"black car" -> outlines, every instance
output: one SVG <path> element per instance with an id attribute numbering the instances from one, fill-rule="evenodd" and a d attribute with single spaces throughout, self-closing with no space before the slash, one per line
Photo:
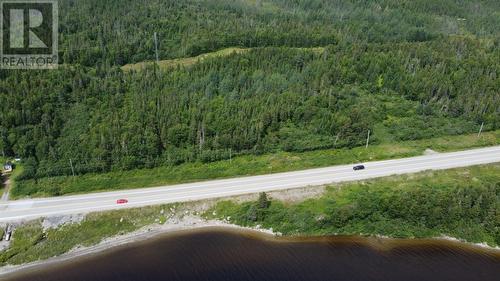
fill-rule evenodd
<path id="1" fill-rule="evenodd" d="M 354 171 L 363 170 L 365 169 L 365 166 L 363 165 L 356 165 L 358 166 L 354 166 L 353 169 Z"/>

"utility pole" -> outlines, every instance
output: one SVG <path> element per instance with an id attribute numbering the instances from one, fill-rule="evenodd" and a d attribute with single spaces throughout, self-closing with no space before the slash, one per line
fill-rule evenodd
<path id="1" fill-rule="evenodd" d="M 229 150 L 230 162 L 231 164 L 232 160 L 232 149 L 230 148 Z"/>
<path id="2" fill-rule="evenodd" d="M 372 131 L 368 130 L 367 140 L 366 143 L 366 147 L 365 148 L 367 149 L 369 145 L 370 136 L 371 132 Z"/>
<path id="3" fill-rule="evenodd" d="M 72 159 L 71 158 L 69 159 L 72 172 L 73 178 L 75 175 L 74 168 L 72 163 Z"/>
<path id="4" fill-rule="evenodd" d="M 482 132 L 484 126 L 484 122 L 482 122 L 479 132 L 477 137 L 479 138 Z"/>
<path id="5" fill-rule="evenodd" d="M 334 148 L 335 148 L 338 141 L 339 137 L 340 134 L 337 134 L 334 142 Z"/>
<path id="6" fill-rule="evenodd" d="M 155 48 L 155 52 L 156 62 L 159 66 L 159 62 L 158 47 L 158 43 L 157 32 L 154 32 L 154 36 Z"/>

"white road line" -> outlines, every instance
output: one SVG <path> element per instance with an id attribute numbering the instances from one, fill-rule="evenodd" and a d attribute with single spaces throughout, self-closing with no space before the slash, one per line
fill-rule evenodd
<path id="1" fill-rule="evenodd" d="M 436 170 L 490 163 L 500 162 L 500 146 L 457 152 L 372 162 L 365 163 L 366 170 L 356 172 L 352 171 L 352 165 L 346 165 L 267 175 L 209 181 L 150 188 L 67 196 L 55 198 L 23 200 L 0 204 L 0 221 L 9 221 L 23 219 L 32 219 L 51 215 L 80 213 L 136 207 L 165 203 L 181 202 L 238 195 L 265 191 L 280 190 L 308 186 L 367 179 L 399 174 L 413 173 L 431 169 Z M 119 198 L 127 198 L 130 203 L 123 205 L 117 205 L 115 200 Z"/>
<path id="2" fill-rule="evenodd" d="M 213 189 L 220 190 L 228 187 L 224 185 L 211 186 L 207 185 L 205 186 L 201 185 L 189 188 L 185 187 L 181 189 L 169 189 L 166 186 L 163 190 L 152 192 L 137 193 L 143 201 L 148 198 L 160 196 L 174 196 L 186 193 L 195 193 L 199 192 L 198 188 L 205 188 L 206 191 Z M 361 175 L 369 171 L 370 175 L 374 175 L 381 167 L 373 169 L 373 165 L 367 166 L 368 170 L 355 172 L 349 166 L 349 171 L 332 174 L 325 172 L 318 176 L 326 177 L 322 179 L 326 184 L 332 182 L 346 180 L 356 175 Z M 421 166 L 421 163 L 407 164 L 399 172 L 408 170 L 413 167 L 417 168 L 420 170 L 433 167 L 439 163 L 447 163 L 450 161 L 438 159 L 432 161 L 432 165 Z M 29 205 L 21 202 L 8 205 L 8 209 L 14 206 L 18 209 L 21 207 L 28 209 L 32 208 L 33 204 L 37 203 L 36 209 L 41 210 L 52 208 L 56 207 L 52 205 L 42 206 L 37 204 L 41 202 L 35 202 L 31 200 Z M 75 207 L 88 205 L 90 202 L 70 203 L 76 199 L 62 201 L 57 200 L 51 201 L 45 201 L 54 203 L 61 207 L 65 207 L 70 206 Z M 290 179 L 277 178 L 264 184 L 268 187 L 276 188 L 282 185 L 282 183 L 288 183 Z M 310 175 L 306 175 L 299 177 L 293 177 L 294 182 L 304 182 L 311 181 L 317 173 Z M 256 185 L 263 185 L 259 182 L 252 183 L 239 185 L 236 189 L 233 185 L 229 187 L 236 190 L 247 188 L 251 188 Z M 459 160 L 465 162 L 472 158 L 474 156 L 468 155 L 464 157 L 458 157 L 454 159 L 455 161 Z M 113 197 L 109 196 L 109 200 L 114 202 L 117 198 L 114 194 Z M 130 197 L 130 194 L 123 194 L 122 197 Z M 496 157 L 489 155 L 482 159 L 490 159 L 487 157 Z M 385 170 L 382 175 L 388 175 Z M 85 201 L 89 201 L 87 197 Z M 342 175 L 348 175 L 345 177 Z"/>
<path id="3" fill-rule="evenodd" d="M 279 178 L 283 178 L 287 179 L 291 176 L 306 175 L 310 175 L 328 172 L 336 172 L 340 170 L 352 171 L 352 164 L 346 165 L 323 168 L 312 169 L 293 172 L 289 172 L 255 176 L 198 182 L 194 183 L 179 184 L 175 185 L 128 190 L 124 190 L 105 192 L 98 192 L 93 194 L 64 196 L 52 198 L 38 199 L 32 199 L 35 203 L 50 202 L 48 203 L 67 201 L 84 196 L 88 199 L 97 199 L 110 196 L 125 195 L 143 194 L 147 192 L 163 192 L 167 187 L 171 190 L 178 189 L 180 190 L 212 186 L 217 186 L 223 184 L 241 184 L 247 182 L 255 182 L 259 180 L 267 181 Z M 456 157 L 474 155 L 482 152 L 490 154 L 496 152 L 500 153 L 500 146 L 496 146 L 488 149 L 484 148 L 460 152 L 445 153 L 427 156 L 419 156 L 409 158 L 386 160 L 369 163 L 370 168 L 381 166 L 400 164 L 401 165 L 412 162 L 428 162 L 434 159 L 446 159 Z M 0 206 L 9 204 L 10 203 L 1 202 Z"/>

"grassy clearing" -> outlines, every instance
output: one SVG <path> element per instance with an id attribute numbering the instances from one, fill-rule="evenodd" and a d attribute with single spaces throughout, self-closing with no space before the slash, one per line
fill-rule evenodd
<path id="1" fill-rule="evenodd" d="M 23 164 L 18 162 L 18 163 L 15 164 L 15 168 L 9 176 L 10 180 L 10 188 L 13 189 L 15 188 L 17 182 L 16 179 L 23 173 L 24 169 Z"/>
<path id="2" fill-rule="evenodd" d="M 106 238 L 135 231 L 147 225 L 151 225 L 155 223 L 164 223 L 168 217 L 173 215 L 177 206 L 175 205 L 163 205 L 143 208 L 131 209 L 89 214 L 81 223 L 67 224 L 57 229 L 51 229 L 44 232 L 41 221 L 34 221 L 17 228 L 14 233 L 11 246 L 6 250 L 0 252 L 0 266 L 8 264 L 20 264 L 45 259 L 65 253 L 77 246 L 90 246 L 95 245 Z"/>
<path id="3" fill-rule="evenodd" d="M 123 171 L 98 174 L 90 174 L 73 177 L 69 176 L 64 176 L 22 181 L 16 182 L 11 192 L 11 198 L 16 199 L 26 197 L 41 197 L 83 193 L 97 191 L 103 191 L 156 186 L 247 175 L 256 175 L 335 165 L 413 156 L 420 155 L 428 148 L 443 152 L 466 149 L 476 147 L 496 145 L 500 144 L 500 130 L 486 133 L 479 138 L 475 135 L 454 136 L 437 138 L 426 140 L 402 142 L 394 144 L 383 144 L 371 146 L 367 149 L 360 147 L 352 149 L 339 149 L 321 150 L 299 153 L 277 152 L 279 153 L 256 156 L 251 155 L 236 157 L 231 161 L 227 160 L 210 163 L 189 163 L 180 165 L 128 171 Z"/>
<path id="4" fill-rule="evenodd" d="M 230 201 L 219 202 L 213 209 L 206 211 L 205 217 L 221 219 L 231 217 L 231 222 L 243 226 L 253 226 L 260 225 L 265 228 L 271 228 L 286 235 L 331 235 L 335 234 L 348 235 L 381 235 L 400 238 L 421 238 L 438 237 L 443 235 L 450 236 L 476 243 L 484 242 L 492 246 L 500 246 L 500 164 L 496 164 L 441 171 L 420 173 L 415 175 L 397 176 L 363 182 L 349 183 L 331 186 L 322 197 L 292 204 L 272 200 L 265 209 L 260 202 L 248 202 L 240 204 Z"/>
<path id="5" fill-rule="evenodd" d="M 13 189 L 16 183 L 17 183 L 16 178 L 23 173 L 24 168 L 23 167 L 21 163 L 16 163 L 15 168 L 11 173 L 5 175 L 5 174 L 0 177 L 0 197 L 2 196 L 5 190 L 6 186 L 5 185 L 5 181 L 7 180 L 7 176 L 10 180 L 10 189 Z"/>
<path id="6" fill-rule="evenodd" d="M 252 50 L 252 48 L 238 48 L 234 47 L 232 48 L 227 48 L 214 52 L 207 53 L 203 54 L 193 57 L 164 60 L 159 61 L 159 65 L 160 69 L 165 70 L 181 66 L 185 67 L 193 65 L 197 63 L 201 62 L 206 59 L 228 56 L 234 54 L 241 54 Z M 132 70 L 139 71 L 153 65 L 153 61 L 146 61 L 133 64 L 129 64 L 122 66 L 122 70 L 127 72 Z M 324 51 L 324 47 L 316 47 L 312 48 L 290 48 L 294 49 L 315 52 L 313 53 L 319 54 Z"/>
<path id="7" fill-rule="evenodd" d="M 179 66 L 190 66 L 194 64 L 202 61 L 208 58 L 224 57 L 233 54 L 240 54 L 248 51 L 251 49 L 235 48 L 227 48 L 218 51 L 204 54 L 195 57 L 181 58 L 177 59 L 163 60 L 159 61 L 159 65 L 160 69 L 164 70 L 172 68 Z M 142 70 L 149 66 L 153 65 L 153 61 L 149 61 L 132 64 L 128 64 L 121 67 L 123 71 Z"/>

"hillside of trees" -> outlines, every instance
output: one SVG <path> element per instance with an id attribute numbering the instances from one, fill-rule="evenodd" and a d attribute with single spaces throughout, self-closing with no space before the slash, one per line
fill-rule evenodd
<path id="1" fill-rule="evenodd" d="M 210 162 L 241 154 L 257 154 L 278 151 L 302 151 L 338 147 L 352 147 L 364 144 L 368 130 L 372 132 L 372 142 L 393 142 L 475 132 L 484 121 L 486 130 L 500 129 L 500 68 L 499 3 L 495 1 L 395 1 L 311 1 L 299 0 L 245 1 L 213 0 L 209 1 L 61 0 L 61 57 L 65 63 L 56 71 L 0 71 L 0 154 L 9 157 L 17 156 L 25 159 L 24 179 L 64 175 L 77 174 L 171 165 L 194 161 Z M 155 55 L 151 33 L 159 32 L 161 59 L 190 56 L 231 46 L 252 47 L 249 52 L 205 60 L 193 66 L 161 71 L 153 67 L 137 72 L 123 72 L 119 67 L 126 63 L 152 59 Z M 311 52 L 308 47 L 325 47 L 323 52 Z"/>
<path id="2" fill-rule="evenodd" d="M 373 43 L 396 42 L 421 42 L 448 35 L 472 35 L 480 37 L 498 36 L 500 23 L 500 3 L 495 0 L 411 0 L 248 0 L 60 0 L 61 26 L 61 57 L 65 63 L 93 66 L 97 64 L 123 64 L 154 59 L 154 32 L 158 32 L 160 59 L 194 56 L 228 47 L 260 47 L 273 46 L 306 47 L 323 46 L 340 42 L 364 42 Z"/>

